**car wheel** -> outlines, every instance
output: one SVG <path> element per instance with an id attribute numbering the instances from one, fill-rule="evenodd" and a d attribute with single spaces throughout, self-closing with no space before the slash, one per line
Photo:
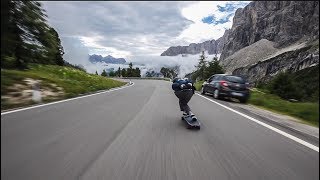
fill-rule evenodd
<path id="1" fill-rule="evenodd" d="M 204 91 L 204 87 L 202 86 L 201 90 L 201 94 L 205 95 L 203 94 L 207 93 Z"/>
<path id="2" fill-rule="evenodd" d="M 243 98 L 239 99 L 240 103 L 247 103 L 248 99 L 249 98 Z"/>
<path id="3" fill-rule="evenodd" d="M 220 98 L 219 91 L 220 90 L 216 89 L 215 88 L 213 96 L 215 99 L 219 99 Z"/>

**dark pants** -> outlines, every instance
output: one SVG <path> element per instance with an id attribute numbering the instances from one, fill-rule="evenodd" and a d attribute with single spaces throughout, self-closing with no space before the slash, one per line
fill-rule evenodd
<path id="1" fill-rule="evenodd" d="M 193 95 L 193 90 L 185 90 L 181 91 L 176 91 L 175 94 L 179 99 L 180 110 L 188 113 L 191 111 L 190 106 L 189 108 L 188 103 Z"/>

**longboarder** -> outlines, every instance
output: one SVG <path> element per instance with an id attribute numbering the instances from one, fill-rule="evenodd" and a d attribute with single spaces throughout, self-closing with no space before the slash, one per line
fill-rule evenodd
<path id="1" fill-rule="evenodd" d="M 182 79 L 180 78 L 176 78 L 173 80 L 172 89 L 173 89 L 176 96 L 178 97 L 179 101 L 180 110 L 183 111 L 182 120 L 184 120 L 187 122 L 188 126 L 188 128 L 200 128 L 200 123 L 196 117 L 191 111 L 190 106 L 189 108 L 188 103 L 193 95 L 195 91 L 195 88 L 192 82 L 187 78 Z"/>

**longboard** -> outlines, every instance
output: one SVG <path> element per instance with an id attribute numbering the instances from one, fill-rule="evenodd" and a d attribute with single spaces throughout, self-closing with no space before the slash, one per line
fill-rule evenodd
<path id="1" fill-rule="evenodd" d="M 200 123 L 198 119 L 197 120 L 196 116 L 191 116 L 193 117 L 187 116 L 183 116 L 180 118 L 186 122 L 188 127 L 186 128 L 190 129 L 193 128 L 200 129 Z M 190 121 L 195 118 L 196 120 L 194 121 Z"/>

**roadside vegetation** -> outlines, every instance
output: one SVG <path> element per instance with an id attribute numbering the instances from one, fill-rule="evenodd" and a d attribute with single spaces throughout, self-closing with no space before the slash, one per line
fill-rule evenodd
<path id="1" fill-rule="evenodd" d="M 319 103 L 313 102 L 291 102 L 287 100 L 285 100 L 278 96 L 270 93 L 263 92 L 263 90 L 259 89 L 255 89 L 251 90 L 251 95 L 249 100 L 248 103 L 251 104 L 261 107 L 265 109 L 269 110 L 294 117 L 299 119 L 307 123 L 307 124 L 319 127 Z"/>
<path id="2" fill-rule="evenodd" d="M 105 70 L 102 71 L 101 76 L 108 77 L 141 77 L 141 71 L 138 67 L 134 68 L 133 69 L 133 65 L 131 61 L 129 64 L 129 68 L 122 68 L 121 70 L 120 66 L 117 70 L 118 71 L 113 71 L 113 70 L 107 73 Z M 96 70 L 96 75 L 98 75 L 97 71 Z"/>
<path id="3" fill-rule="evenodd" d="M 22 89 L 19 91 L 13 92 L 12 87 L 18 84 L 22 85 L 26 85 L 25 79 L 27 78 L 35 80 L 41 80 L 40 86 L 41 90 L 47 89 L 53 92 L 58 91 L 59 87 L 63 93 L 54 97 L 48 97 L 43 100 L 46 102 L 53 101 L 53 100 L 69 98 L 77 96 L 81 94 L 118 87 L 126 84 L 125 82 L 121 82 L 111 79 L 97 75 L 87 73 L 83 71 L 74 68 L 68 67 L 63 67 L 55 65 L 28 64 L 28 70 L 21 71 L 19 70 L 1 70 L 1 110 L 9 108 L 18 107 L 33 104 L 31 100 L 31 93 L 29 95 L 30 102 L 24 103 L 10 103 L 3 98 L 11 93 L 15 93 L 16 97 L 22 96 Z M 31 90 L 32 88 L 30 85 L 25 87 Z"/>
<path id="4" fill-rule="evenodd" d="M 292 73 L 286 72 L 280 73 L 274 78 L 269 82 L 260 82 L 257 84 L 257 88 L 261 89 L 275 95 L 288 100 L 290 99 L 295 100 L 302 102 L 319 102 L 319 65 L 311 67 Z"/>

